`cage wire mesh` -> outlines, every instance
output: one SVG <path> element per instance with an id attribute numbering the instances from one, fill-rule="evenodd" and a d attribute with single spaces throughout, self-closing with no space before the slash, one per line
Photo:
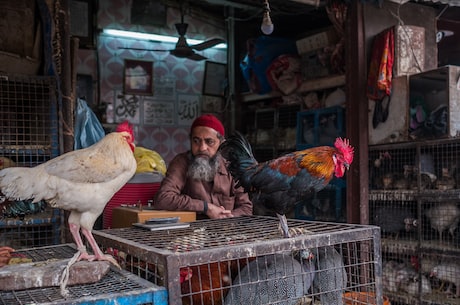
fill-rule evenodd
<path id="1" fill-rule="evenodd" d="M 58 123 L 56 91 L 55 80 L 50 77 L 13 75 L 0 74 L 0 169 L 15 166 L 33 167 L 59 155 Z M 30 202 L 7 202 L 0 192 L 0 245 L 6 245 L 16 248 L 32 247 L 59 243 L 60 212 L 47 207 L 43 201 L 33 206 Z"/>
<path id="2" fill-rule="evenodd" d="M 407 143 L 395 145 L 381 145 L 371 148 L 369 155 L 370 182 L 369 205 L 371 223 L 380 227 L 382 231 L 383 286 L 385 294 L 389 296 L 393 304 L 460 304 L 460 264 L 458 260 L 460 252 L 460 238 L 458 229 L 460 217 L 460 200 L 458 194 L 460 187 L 460 142 L 454 139 L 442 139 L 420 143 Z"/>
<path id="3" fill-rule="evenodd" d="M 165 289 L 157 286 L 126 271 L 113 268 L 99 281 L 91 284 L 81 284 L 68 286 L 69 294 L 67 297 L 63 297 L 60 292 L 60 287 L 48 287 L 27 289 L 23 290 L 5 291 L 0 290 L 0 305 L 15 305 L 36 304 L 59 305 L 70 304 L 74 305 L 97 304 L 127 304 L 134 305 L 138 304 L 147 305 L 166 305 L 167 294 Z M 73 244 L 60 244 L 62 245 L 31 248 L 20 250 L 12 253 L 16 256 L 30 259 L 34 262 L 44 262 L 50 260 L 68 259 L 72 258 L 77 250 Z"/>
<path id="4" fill-rule="evenodd" d="M 247 137 L 253 147 L 253 151 L 255 156 L 258 161 L 265 161 L 276 157 L 289 151 L 295 150 L 296 140 L 296 125 L 297 119 L 296 114 L 300 109 L 300 105 L 286 105 L 275 107 L 269 104 L 269 107 L 250 111 L 248 115 L 248 123 L 252 122 L 251 127 L 248 131 Z"/>
<path id="5" fill-rule="evenodd" d="M 201 220 L 191 223 L 189 228 L 159 231 L 149 231 L 135 227 L 94 231 L 95 239 L 110 253 L 114 253 L 125 269 L 159 285 L 167 288 L 169 296 L 169 304 L 319 304 L 382 304 L 381 283 L 380 231 L 377 227 L 288 219 L 289 227 L 300 233 L 291 239 L 283 239 L 278 227 L 279 222 L 277 218 L 264 216 L 247 216 L 234 218 L 215 220 Z"/>

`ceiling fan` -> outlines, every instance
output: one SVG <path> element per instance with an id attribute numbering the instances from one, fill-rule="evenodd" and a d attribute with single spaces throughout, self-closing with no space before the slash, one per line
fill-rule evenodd
<path id="1" fill-rule="evenodd" d="M 131 48 L 129 47 L 119 47 L 119 49 L 123 49 L 143 51 L 153 51 L 160 52 L 169 51 L 173 55 L 180 58 L 185 58 L 197 61 L 208 59 L 194 51 L 202 51 L 204 50 L 225 42 L 225 40 L 218 38 L 214 38 L 195 45 L 189 45 L 185 37 L 188 26 L 188 24 L 184 22 L 184 15 L 181 10 L 181 22 L 175 24 L 176 29 L 179 36 L 175 48 L 170 50 L 160 49 Z"/>

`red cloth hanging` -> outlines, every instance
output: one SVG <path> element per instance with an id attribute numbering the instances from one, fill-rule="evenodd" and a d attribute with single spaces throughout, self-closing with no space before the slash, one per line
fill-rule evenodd
<path id="1" fill-rule="evenodd" d="M 374 100 L 381 100 L 386 96 L 390 96 L 392 88 L 392 73 L 394 61 L 394 26 L 382 32 L 375 37 L 373 43 L 372 55 L 369 70 L 367 86 L 367 98 Z"/>

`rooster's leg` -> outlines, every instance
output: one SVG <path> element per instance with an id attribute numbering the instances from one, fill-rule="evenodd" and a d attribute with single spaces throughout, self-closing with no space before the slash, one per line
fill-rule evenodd
<path id="1" fill-rule="evenodd" d="M 82 232 L 85 236 L 87 240 L 90 244 L 93 250 L 94 254 L 94 259 L 96 260 L 103 261 L 107 261 L 113 264 L 119 268 L 120 269 L 121 269 L 120 265 L 118 263 L 115 259 L 115 258 L 110 255 L 105 255 L 100 249 L 98 245 L 93 236 L 91 231 L 84 228 L 81 228 Z"/>
<path id="2" fill-rule="evenodd" d="M 288 226 L 286 216 L 283 214 L 278 214 L 278 213 L 276 214 L 279 219 L 280 223 L 281 229 L 283 233 L 284 238 L 289 238 L 291 237 Z"/>

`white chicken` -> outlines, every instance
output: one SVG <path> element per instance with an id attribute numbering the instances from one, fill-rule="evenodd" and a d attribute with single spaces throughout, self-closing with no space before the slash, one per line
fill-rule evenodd
<path id="1" fill-rule="evenodd" d="M 448 293 L 451 293 L 452 285 L 455 285 L 456 290 L 455 295 L 456 297 L 460 297 L 460 265 L 457 263 L 444 262 L 436 266 L 431 270 L 430 277 L 434 277 L 449 283 L 449 286 L 447 290 Z"/>
<path id="2" fill-rule="evenodd" d="M 98 142 L 87 148 L 69 152 L 48 161 L 33 168 L 17 167 L 6 168 L 0 171 L 0 190 L 8 198 L 19 200 L 33 199 L 34 203 L 45 199 L 52 207 L 64 209 L 70 212 L 68 219 L 70 231 L 78 248 L 75 260 L 105 260 L 119 266 L 112 256 L 103 254 L 93 237 L 92 232 L 93 226 L 96 220 L 102 213 L 105 206 L 115 193 L 134 175 L 137 165 L 133 154 L 134 148 L 134 138 L 132 128 L 128 122 L 124 122 L 117 127 L 116 131 L 107 135 Z M 89 255 L 84 245 L 80 234 L 80 230 L 89 243 L 93 251 L 93 255 Z"/>
<path id="3" fill-rule="evenodd" d="M 452 237 L 454 237 L 454 234 L 458 226 L 460 219 L 460 209 L 455 202 L 448 202 L 429 208 L 424 214 L 429 218 L 431 227 L 436 230 L 439 234 L 439 239 L 441 243 L 443 232 L 447 229 Z"/>

